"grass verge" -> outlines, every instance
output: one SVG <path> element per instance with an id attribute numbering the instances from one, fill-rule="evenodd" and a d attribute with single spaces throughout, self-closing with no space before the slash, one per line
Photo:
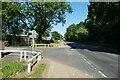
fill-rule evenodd
<path id="1" fill-rule="evenodd" d="M 27 66 L 17 62 L 11 62 L 11 63 L 4 65 L 3 65 L 1 70 L 2 72 L 2 78 L 8 78 L 12 76 L 17 75 L 15 74 L 26 70 L 27 68 Z"/>
<path id="2" fill-rule="evenodd" d="M 46 67 L 46 64 L 44 63 L 40 64 L 38 66 L 35 70 L 31 75 L 28 76 L 31 78 L 41 78 L 42 76 L 42 74 Z"/>

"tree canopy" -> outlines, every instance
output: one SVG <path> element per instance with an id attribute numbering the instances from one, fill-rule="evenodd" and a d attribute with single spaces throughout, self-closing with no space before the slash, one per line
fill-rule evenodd
<path id="1" fill-rule="evenodd" d="M 64 24 L 66 22 L 65 17 L 65 12 L 67 12 L 71 13 L 72 11 L 72 9 L 70 5 L 65 2 L 58 2 L 60 3 L 56 2 L 3 2 L 2 5 L 2 25 L 3 23 L 2 32 L 5 34 L 13 34 L 13 35 L 17 34 L 21 34 L 22 32 L 27 33 L 29 33 L 29 31 L 34 29 L 35 26 L 38 26 L 35 29 L 39 36 L 38 39 L 39 42 L 40 40 L 42 35 L 45 31 L 50 29 L 54 25 L 58 25 L 56 24 L 60 23 Z"/>
<path id="2" fill-rule="evenodd" d="M 85 25 L 84 22 L 80 22 L 79 24 L 72 24 L 68 27 L 66 32 L 64 36 L 66 40 L 75 41 L 79 41 L 83 40 L 88 36 L 88 32 L 86 28 L 85 29 Z"/>
<path id="3" fill-rule="evenodd" d="M 56 31 L 53 31 L 52 34 L 52 39 L 59 40 L 63 39 L 62 35 Z"/>
<path id="4" fill-rule="evenodd" d="M 120 2 L 90 2 L 90 4 L 88 6 L 88 15 L 84 22 L 84 26 L 83 24 L 82 26 L 78 28 L 77 25 L 73 24 L 68 27 L 67 30 L 65 34 L 65 38 L 68 40 L 77 41 L 75 40 L 79 41 L 81 40 L 85 41 L 101 43 L 115 44 L 120 45 L 120 37 L 119 39 L 120 31 L 120 26 L 119 28 L 120 22 Z M 83 36 L 86 36 L 86 38 L 82 39 L 81 38 L 83 35 L 81 35 L 80 34 L 82 34 L 82 31 L 87 34 L 87 36 L 85 35 Z M 81 27 L 83 28 L 85 29 L 81 29 Z M 79 32 L 79 35 L 78 33 L 76 32 Z"/>

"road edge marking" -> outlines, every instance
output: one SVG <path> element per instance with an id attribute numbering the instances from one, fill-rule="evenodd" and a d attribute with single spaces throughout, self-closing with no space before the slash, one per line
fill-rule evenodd
<path id="1" fill-rule="evenodd" d="M 98 71 L 103 77 L 108 78 L 107 76 L 100 71 Z"/>

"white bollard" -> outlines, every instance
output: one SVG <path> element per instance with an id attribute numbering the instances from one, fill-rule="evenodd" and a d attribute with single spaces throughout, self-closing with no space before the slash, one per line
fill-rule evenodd
<path id="1" fill-rule="evenodd" d="M 25 51 L 24 54 L 24 58 L 26 61 L 26 56 L 27 56 Z"/>
<path id="2" fill-rule="evenodd" d="M 31 62 L 29 62 L 28 65 L 28 73 L 30 73 L 31 69 Z"/>
<path id="3" fill-rule="evenodd" d="M 22 59 L 22 58 L 23 54 L 22 56 L 23 52 L 21 50 L 20 55 L 20 59 Z"/>

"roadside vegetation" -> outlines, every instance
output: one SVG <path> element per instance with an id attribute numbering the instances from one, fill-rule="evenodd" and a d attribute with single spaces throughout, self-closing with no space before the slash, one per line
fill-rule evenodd
<path id="1" fill-rule="evenodd" d="M 14 76 L 18 73 L 25 71 L 27 68 L 27 66 L 22 64 L 23 63 L 14 62 L 10 62 L 12 63 L 3 64 L 2 66 L 1 73 L 2 71 L 1 76 L 3 78 L 11 78 L 9 77 Z"/>
<path id="2" fill-rule="evenodd" d="M 88 6 L 88 14 L 87 19 L 84 20 L 84 22 L 80 22 L 79 24 L 72 24 L 68 27 L 66 32 L 65 35 L 64 34 L 66 40 L 70 41 L 74 41 L 79 43 L 83 43 L 95 45 L 102 46 L 114 49 L 116 49 L 120 50 L 120 37 L 119 39 L 120 33 L 120 26 L 119 28 L 120 22 L 120 2 L 96 2 L 98 3 L 94 2 L 90 2 L 90 4 Z"/>
<path id="3" fill-rule="evenodd" d="M 27 77 L 31 78 L 42 78 L 42 74 L 46 67 L 46 64 L 42 63 L 43 64 L 39 64 L 32 74 Z"/>
<path id="4" fill-rule="evenodd" d="M 64 25 L 66 21 L 65 13 L 68 12 L 68 13 L 72 13 L 72 8 L 69 3 L 63 2 L 43 2 L 34 2 L 28 1 L 30 2 L 2 2 L 2 36 L 3 41 L 6 41 L 5 44 L 7 46 L 9 45 L 10 46 L 12 42 L 19 42 L 20 38 L 18 39 L 17 40 L 17 35 L 19 35 L 24 34 L 29 36 L 31 30 L 32 31 L 33 29 L 37 32 L 38 36 L 36 40 L 37 43 L 41 43 L 42 42 L 42 38 L 43 36 L 47 36 L 48 37 L 50 32 L 53 27 L 53 25 L 57 25 L 58 23 L 62 23 L 62 25 Z M 11 37 L 13 38 L 10 38 Z"/>

